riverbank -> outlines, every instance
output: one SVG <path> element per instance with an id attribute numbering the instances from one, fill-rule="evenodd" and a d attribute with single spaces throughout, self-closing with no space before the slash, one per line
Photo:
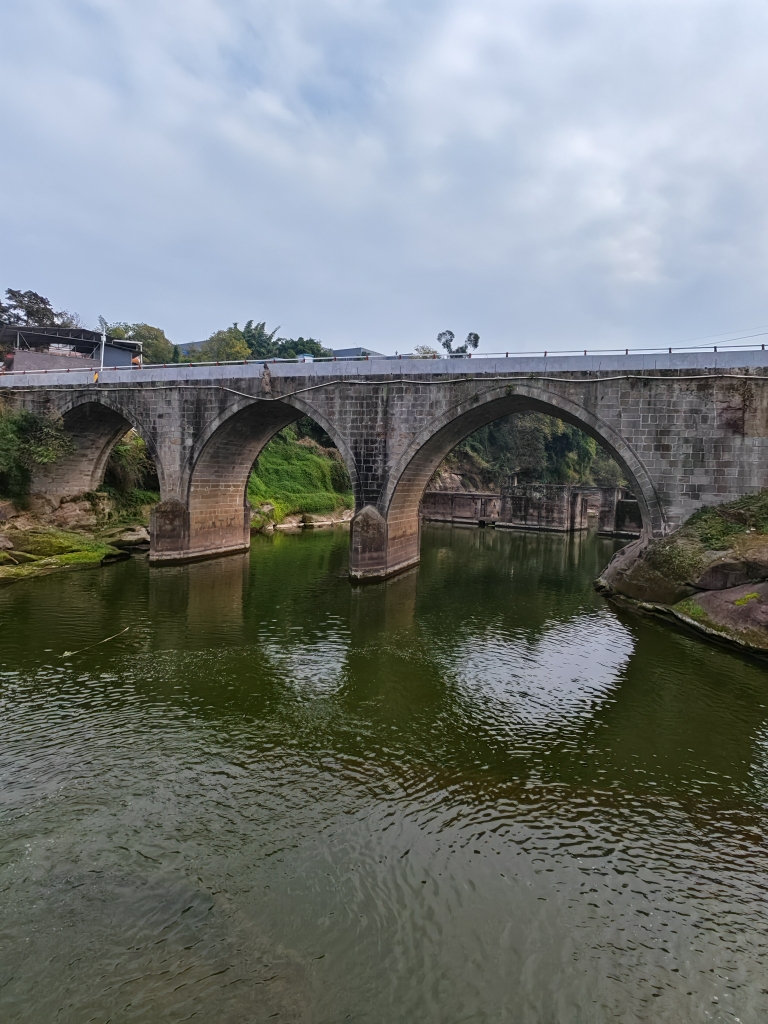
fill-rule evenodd
<path id="1" fill-rule="evenodd" d="M 671 536 L 656 541 L 638 540 L 617 553 L 596 582 L 598 591 L 621 606 L 652 614 L 683 625 L 709 638 L 761 655 L 768 654 L 768 493 L 744 497 L 723 505 L 705 508 L 694 514 Z"/>
<path id="2" fill-rule="evenodd" d="M 29 509 L 19 509 L 10 501 L 0 502 L 0 586 L 18 581 L 55 572 L 98 567 L 126 559 L 134 552 L 143 552 L 149 549 L 149 533 L 147 528 L 150 508 L 157 496 L 149 492 L 134 492 L 124 500 L 103 492 L 95 492 L 62 503 L 54 509 L 33 500 Z"/>

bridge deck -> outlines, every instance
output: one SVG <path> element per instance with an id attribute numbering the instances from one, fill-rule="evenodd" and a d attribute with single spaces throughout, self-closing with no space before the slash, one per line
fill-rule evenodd
<path id="1" fill-rule="evenodd" d="M 267 362 L 272 377 L 359 377 L 376 379 L 443 375 L 470 376 L 504 374 L 610 373 L 689 372 L 731 371 L 749 369 L 768 369 L 768 350 L 752 349 L 682 353 L 597 354 L 584 356 L 539 356 L 481 357 L 446 359 L 383 359 L 300 362 Z M 170 364 L 163 366 L 105 368 L 101 375 L 101 383 L 138 383 L 158 381 L 180 384 L 201 382 L 211 379 L 261 377 L 264 361 L 250 361 L 246 363 L 198 364 Z M 82 385 L 93 381 L 93 367 L 62 370 L 8 372 L 0 375 L 0 387 L 49 387 Z"/>

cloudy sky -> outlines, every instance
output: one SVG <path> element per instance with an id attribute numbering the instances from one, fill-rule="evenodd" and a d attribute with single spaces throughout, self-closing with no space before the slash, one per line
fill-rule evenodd
<path id="1" fill-rule="evenodd" d="M 0 287 L 33 288 L 92 323 L 97 316 L 162 325 L 175 342 L 199 339 L 234 320 L 265 319 L 287 336 L 312 335 L 335 347 L 360 343 L 389 352 L 431 342 L 442 328 L 481 333 L 481 352 L 674 343 L 768 325 L 768 6 L 763 2 L 687 0 L 4 0 L 0 7 Z"/>

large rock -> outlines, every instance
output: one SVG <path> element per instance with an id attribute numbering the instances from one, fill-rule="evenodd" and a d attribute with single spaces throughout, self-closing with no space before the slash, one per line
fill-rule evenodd
<path id="1" fill-rule="evenodd" d="M 148 547 L 150 543 L 150 535 L 148 530 L 143 526 L 139 525 L 131 528 L 121 528 L 102 535 L 104 540 L 116 548 L 123 550 L 129 550 L 133 548 L 139 548 Z"/>
<path id="2" fill-rule="evenodd" d="M 12 501 L 0 500 L 0 521 L 6 521 L 12 519 L 20 514 L 18 509 Z"/>
<path id="3" fill-rule="evenodd" d="M 608 596 L 621 597 L 665 613 L 670 612 L 703 629 L 761 650 L 768 650 L 768 494 L 747 496 L 722 506 L 702 509 L 669 537 L 651 542 L 642 538 L 618 552 L 596 583 L 597 588 Z"/>
<path id="4" fill-rule="evenodd" d="M 66 530 L 91 530 L 97 527 L 99 519 L 90 501 L 83 499 L 63 502 L 53 513 L 46 517 L 47 521 L 58 528 Z"/>

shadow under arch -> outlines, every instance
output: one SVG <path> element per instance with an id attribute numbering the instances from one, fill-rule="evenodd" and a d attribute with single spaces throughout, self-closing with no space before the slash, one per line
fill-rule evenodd
<path id="1" fill-rule="evenodd" d="M 457 404 L 438 417 L 414 438 L 391 469 L 377 509 L 366 510 L 369 520 L 361 533 L 368 533 L 368 551 L 361 535 L 358 552 L 353 538 L 353 561 L 360 561 L 360 576 L 389 575 L 417 562 L 419 557 L 420 532 L 419 505 L 428 482 L 444 457 L 462 440 L 488 423 L 514 413 L 535 411 L 559 418 L 591 435 L 620 465 L 631 483 L 641 509 L 644 536 L 662 536 L 666 531 L 666 519 L 661 501 L 647 469 L 637 454 L 620 435 L 593 412 L 562 396 L 532 384 L 516 384 L 513 392 L 507 387 L 494 388 L 475 400 Z"/>
<path id="2" fill-rule="evenodd" d="M 52 464 L 39 467 L 34 474 L 31 484 L 32 493 L 42 496 L 57 506 L 63 499 L 94 491 L 100 486 L 104 479 L 108 459 L 114 447 L 131 428 L 143 439 L 155 464 L 162 496 L 165 489 L 164 473 L 151 434 L 135 417 L 107 395 L 89 393 L 75 398 L 61 409 L 62 424 L 74 443 L 75 450 Z"/>
<path id="3" fill-rule="evenodd" d="M 307 403 L 293 398 L 289 401 L 255 401 L 246 399 L 232 404 L 211 421 L 191 451 L 181 492 L 184 500 L 163 503 L 154 521 L 151 561 L 177 560 L 181 557 L 196 559 L 247 550 L 250 545 L 250 507 L 247 500 L 247 485 L 252 468 L 266 444 L 282 429 L 304 416 L 309 416 L 328 433 L 341 454 L 351 478 L 353 489 L 357 489 L 357 469 L 349 447 L 334 425 Z"/>

